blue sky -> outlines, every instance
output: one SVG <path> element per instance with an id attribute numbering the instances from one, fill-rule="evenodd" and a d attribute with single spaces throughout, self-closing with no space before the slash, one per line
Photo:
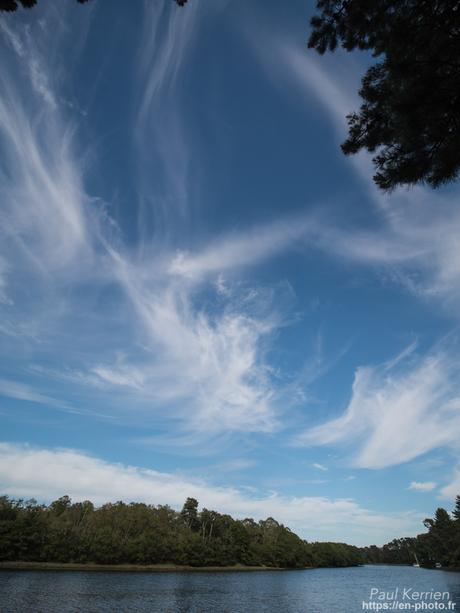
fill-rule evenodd
<path id="1" fill-rule="evenodd" d="M 460 396 L 458 318 L 460 299 L 460 216 L 458 184 L 435 191 L 419 187 L 383 195 L 373 186 L 370 156 L 343 157 L 338 146 L 346 134 L 345 114 L 358 107 L 357 91 L 367 56 L 341 53 L 320 57 L 305 48 L 313 2 L 293 0 L 288 5 L 273 1 L 192 0 L 182 9 L 169 0 L 129 3 L 112 0 L 109 13 L 99 0 L 83 6 L 69 2 L 59 9 L 49 0 L 41 0 L 37 9 L 1 16 L 0 183 L 1 222 L 0 237 L 0 482 L 3 493 L 48 501 L 66 493 L 77 499 L 143 501 L 180 507 L 187 496 L 196 496 L 202 505 L 240 517 L 275 517 L 309 540 L 341 540 L 359 544 L 379 543 L 423 531 L 421 521 L 439 505 L 449 508 L 460 489 Z"/>

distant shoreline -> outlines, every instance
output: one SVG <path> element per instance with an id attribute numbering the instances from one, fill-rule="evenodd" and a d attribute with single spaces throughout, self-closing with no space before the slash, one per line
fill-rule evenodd
<path id="1" fill-rule="evenodd" d="M 30 570 L 73 571 L 90 571 L 99 572 L 103 571 L 120 572 L 226 572 L 241 572 L 274 571 L 299 570 L 309 570 L 314 567 L 296 568 L 288 568 L 261 566 L 246 566 L 242 565 L 222 566 L 213 566 L 197 567 L 185 565 L 165 564 L 147 565 L 125 564 L 112 565 L 98 564 L 61 563 L 41 562 L 0 562 L 0 570 Z"/>

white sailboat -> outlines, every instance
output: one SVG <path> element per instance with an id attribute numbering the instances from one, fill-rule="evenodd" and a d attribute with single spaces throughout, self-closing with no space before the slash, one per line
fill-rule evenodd
<path id="1" fill-rule="evenodd" d="M 413 562 L 413 567 L 420 568 L 419 560 L 418 559 L 416 554 L 414 552 L 415 562 L 414 564 Z"/>

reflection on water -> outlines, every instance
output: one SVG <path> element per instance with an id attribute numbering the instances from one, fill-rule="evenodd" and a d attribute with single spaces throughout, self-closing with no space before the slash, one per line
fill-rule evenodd
<path id="1" fill-rule="evenodd" d="M 363 611 L 363 602 L 369 602 L 372 588 L 377 589 L 389 599 L 398 587 L 395 599 L 399 602 L 403 601 L 406 587 L 406 599 L 416 591 L 427 592 L 449 592 L 449 598 L 460 611 L 460 573 L 391 566 L 368 566 L 359 568 L 337 569 L 319 569 L 303 571 L 279 571 L 220 573 L 135 573 L 32 571 L 0 571 L 0 613 L 98 613 L 102 612 L 217 613 L 279 612 L 286 613 L 353 613 Z"/>

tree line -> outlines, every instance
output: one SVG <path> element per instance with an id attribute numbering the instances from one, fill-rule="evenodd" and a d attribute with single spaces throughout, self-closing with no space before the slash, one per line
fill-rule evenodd
<path id="1" fill-rule="evenodd" d="M 438 508 L 433 517 L 423 520 L 427 531 L 415 537 L 397 538 L 379 548 L 375 545 L 360 548 L 343 543 L 325 542 L 307 542 L 271 517 L 257 522 L 250 518 L 237 520 L 228 515 L 204 508 L 200 512 L 197 499 L 187 498 L 180 513 L 167 505 L 149 505 L 142 503 L 107 503 L 97 508 L 91 501 L 74 502 L 66 495 L 47 505 L 39 504 L 34 500 L 13 499 L 6 496 L 0 496 L 0 561 L 152 565 L 150 564 L 171 564 L 193 566 L 230 566 L 237 565 L 289 568 L 354 566 L 367 563 L 400 564 L 412 564 L 417 560 L 423 566 L 460 568 L 460 496 L 457 496 L 455 507 L 451 515 L 444 508 Z"/>
<path id="2" fill-rule="evenodd" d="M 252 519 L 235 520 L 231 516 L 204 508 L 199 512 L 197 499 L 187 498 L 180 513 L 165 505 L 149 505 L 142 503 L 107 503 L 98 508 L 90 501 L 74 502 L 66 495 L 47 505 L 39 504 L 34 500 L 12 499 L 3 495 L 0 499 L 0 561 L 152 565 L 165 563 L 198 567 L 205 566 L 229 566 L 236 565 L 296 568 L 322 566 L 349 566 L 361 564 L 364 560 L 358 548 L 340 543 L 309 543 L 272 518 L 256 522 Z"/>
<path id="3" fill-rule="evenodd" d="M 428 531 L 413 538 L 403 538 L 395 539 L 381 547 L 373 546 L 362 548 L 362 553 L 366 563 L 405 564 L 411 564 L 418 560 L 421 566 L 434 567 L 439 564 L 443 567 L 460 568 L 460 496 L 457 496 L 455 507 L 451 515 L 443 508 L 437 509 L 433 518 L 424 519 L 424 524 Z"/>

